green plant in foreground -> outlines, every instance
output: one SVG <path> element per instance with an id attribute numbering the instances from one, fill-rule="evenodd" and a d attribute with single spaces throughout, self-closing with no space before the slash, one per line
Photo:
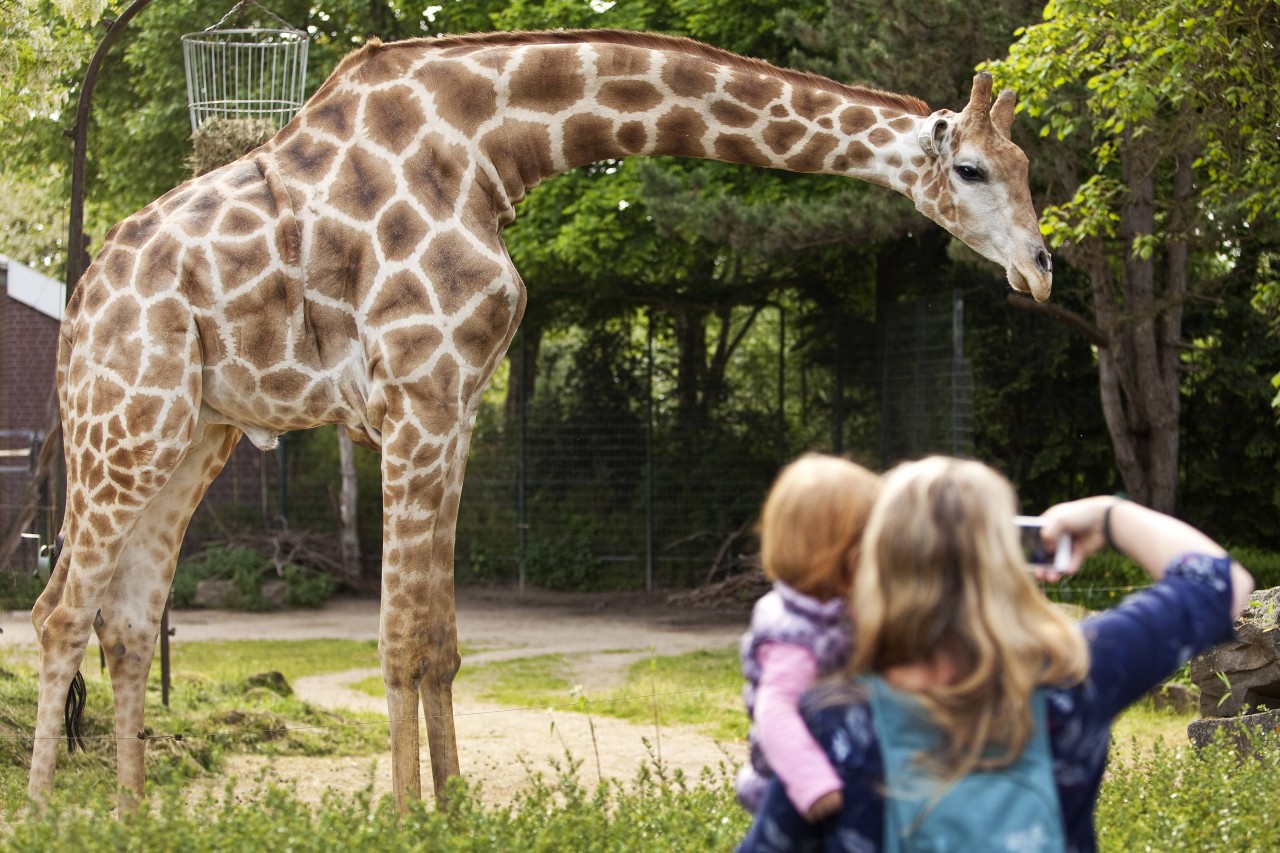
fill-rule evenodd
<path id="1" fill-rule="evenodd" d="M 735 801 L 727 770 L 705 771 L 697 781 L 645 767 L 631 783 L 606 782 L 588 790 L 579 779 L 576 764 L 571 760 L 550 779 L 536 773 L 507 806 L 485 806 L 479 791 L 456 779 L 451 785 L 447 808 L 417 803 L 402 816 L 388 797 L 375 803 L 370 788 L 351 798 L 331 794 L 314 810 L 299 801 L 287 788 L 272 786 L 235 797 L 229 790 L 220 798 L 209 797 L 191 806 L 176 791 L 167 791 L 147 803 L 138 814 L 109 820 L 110 804 L 101 795 L 71 804 L 60 798 L 44 817 L 11 812 L 4 849 L 18 853 L 72 849 L 86 853 L 125 850 L 209 850 L 372 851 L 395 850 L 466 851 L 687 851 L 729 850 L 744 836 L 750 819 Z"/>
<path id="2" fill-rule="evenodd" d="M 1132 741 L 1126 748 L 1113 748 L 1121 760 L 1113 761 L 1104 780 L 1095 816 L 1099 845 L 1102 850 L 1272 851 L 1280 834 L 1280 810 L 1274 795 L 1274 780 L 1280 768 L 1280 750 L 1272 732 L 1251 737 L 1253 752 L 1244 754 L 1220 737 L 1199 752 L 1189 745 L 1171 749 L 1161 739 L 1149 748 Z"/>

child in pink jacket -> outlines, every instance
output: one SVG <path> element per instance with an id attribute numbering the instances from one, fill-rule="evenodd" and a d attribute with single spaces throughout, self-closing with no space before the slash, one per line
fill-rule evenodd
<path id="1" fill-rule="evenodd" d="M 866 521 L 879 489 L 879 477 L 857 464 L 834 456 L 807 454 L 783 468 L 765 500 L 760 519 L 761 560 L 765 575 L 773 581 L 773 589 L 758 601 L 741 644 L 745 704 L 752 721 L 750 762 L 741 769 L 736 780 L 739 801 L 752 813 L 757 812 L 770 781 L 777 776 L 797 811 L 813 823 L 840 810 L 843 801 L 841 781 L 798 713 L 799 696 L 817 680 L 837 672 L 847 660 L 851 649 L 851 624 L 847 599 Z"/>

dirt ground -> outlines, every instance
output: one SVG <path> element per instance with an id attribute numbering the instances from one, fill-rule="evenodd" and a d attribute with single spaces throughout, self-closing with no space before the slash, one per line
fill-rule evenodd
<path id="1" fill-rule="evenodd" d="M 747 623 L 747 610 L 718 611 L 669 605 L 660 594 L 564 594 L 534 591 L 462 589 L 458 597 L 458 641 L 468 649 L 455 696 L 455 722 L 462 772 L 470 781 L 480 783 L 484 800 L 502 804 L 526 784 L 531 771 L 552 775 L 555 762 L 564 765 L 566 753 L 581 762 L 580 779 L 590 787 L 602 776 L 629 781 L 643 764 L 660 759 L 664 767 L 696 777 L 704 767 L 734 769 L 745 758 L 745 744 L 718 742 L 693 727 L 667 724 L 639 725 L 562 708 L 509 708 L 486 703 L 467 691 L 466 668 L 487 662 L 560 654 L 569 659 L 573 679 L 588 697 L 603 695 L 621 683 L 628 666 L 639 659 L 734 647 Z M 378 602 L 364 599 L 336 599 L 323 609 L 264 614 L 223 611 L 177 611 L 172 614 L 173 642 L 236 639 L 377 639 Z M 262 758 L 236 755 L 228 763 L 226 777 L 206 781 L 205 787 L 219 793 L 233 776 L 242 797 L 264 780 L 294 784 L 301 799 L 317 803 L 327 788 L 348 794 L 373 784 L 375 798 L 390 792 L 390 754 L 350 758 Z M 322 707 L 355 709 L 386 715 L 386 701 L 349 689 L 348 685 L 379 673 L 375 668 L 299 679 L 292 686 L 302 699 Z M 26 613 L 0 613 L 0 646 L 34 647 L 34 636 Z M 424 729 L 422 764 L 424 795 L 430 796 L 430 767 Z"/>

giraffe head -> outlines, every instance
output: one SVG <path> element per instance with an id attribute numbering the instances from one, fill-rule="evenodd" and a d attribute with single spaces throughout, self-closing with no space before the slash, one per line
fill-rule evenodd
<path id="1" fill-rule="evenodd" d="M 912 194 L 918 208 L 980 254 L 1004 267 L 1011 287 L 1032 294 L 1037 301 L 1048 300 L 1052 284 L 1052 259 L 1044 244 L 1029 190 L 1027 156 L 1010 139 L 1016 96 L 1012 90 L 1003 90 L 993 105 L 991 101 L 992 76 L 984 71 L 974 78 L 969 104 L 958 114 L 945 109 L 935 112 L 919 124 L 918 140 L 930 164 L 925 166 L 925 175 Z"/>

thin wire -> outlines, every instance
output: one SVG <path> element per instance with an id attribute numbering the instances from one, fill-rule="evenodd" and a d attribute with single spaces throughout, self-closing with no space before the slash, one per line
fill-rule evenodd
<path id="1" fill-rule="evenodd" d="M 246 731 L 233 731 L 229 730 L 192 737 L 179 733 L 171 734 L 149 734 L 141 733 L 131 738 L 118 738 L 114 735 L 85 735 L 83 740 L 168 740 L 178 742 L 189 740 L 209 740 L 217 738 L 232 738 L 296 732 L 389 725 L 391 721 L 387 718 L 364 722 L 301 726 L 287 726 Z M 650 698 L 667 697 L 693 693 L 717 692 L 735 689 L 728 687 L 703 687 L 658 693 L 532 706 L 527 706 L 448 714 L 424 715 L 420 718 L 427 722 L 448 716 L 454 719 L 510 713 L 578 708 L 589 705 L 645 700 Z M 65 735 L 37 738 L 34 734 L 26 735 L 0 735 L 0 740 L 63 740 Z"/>

